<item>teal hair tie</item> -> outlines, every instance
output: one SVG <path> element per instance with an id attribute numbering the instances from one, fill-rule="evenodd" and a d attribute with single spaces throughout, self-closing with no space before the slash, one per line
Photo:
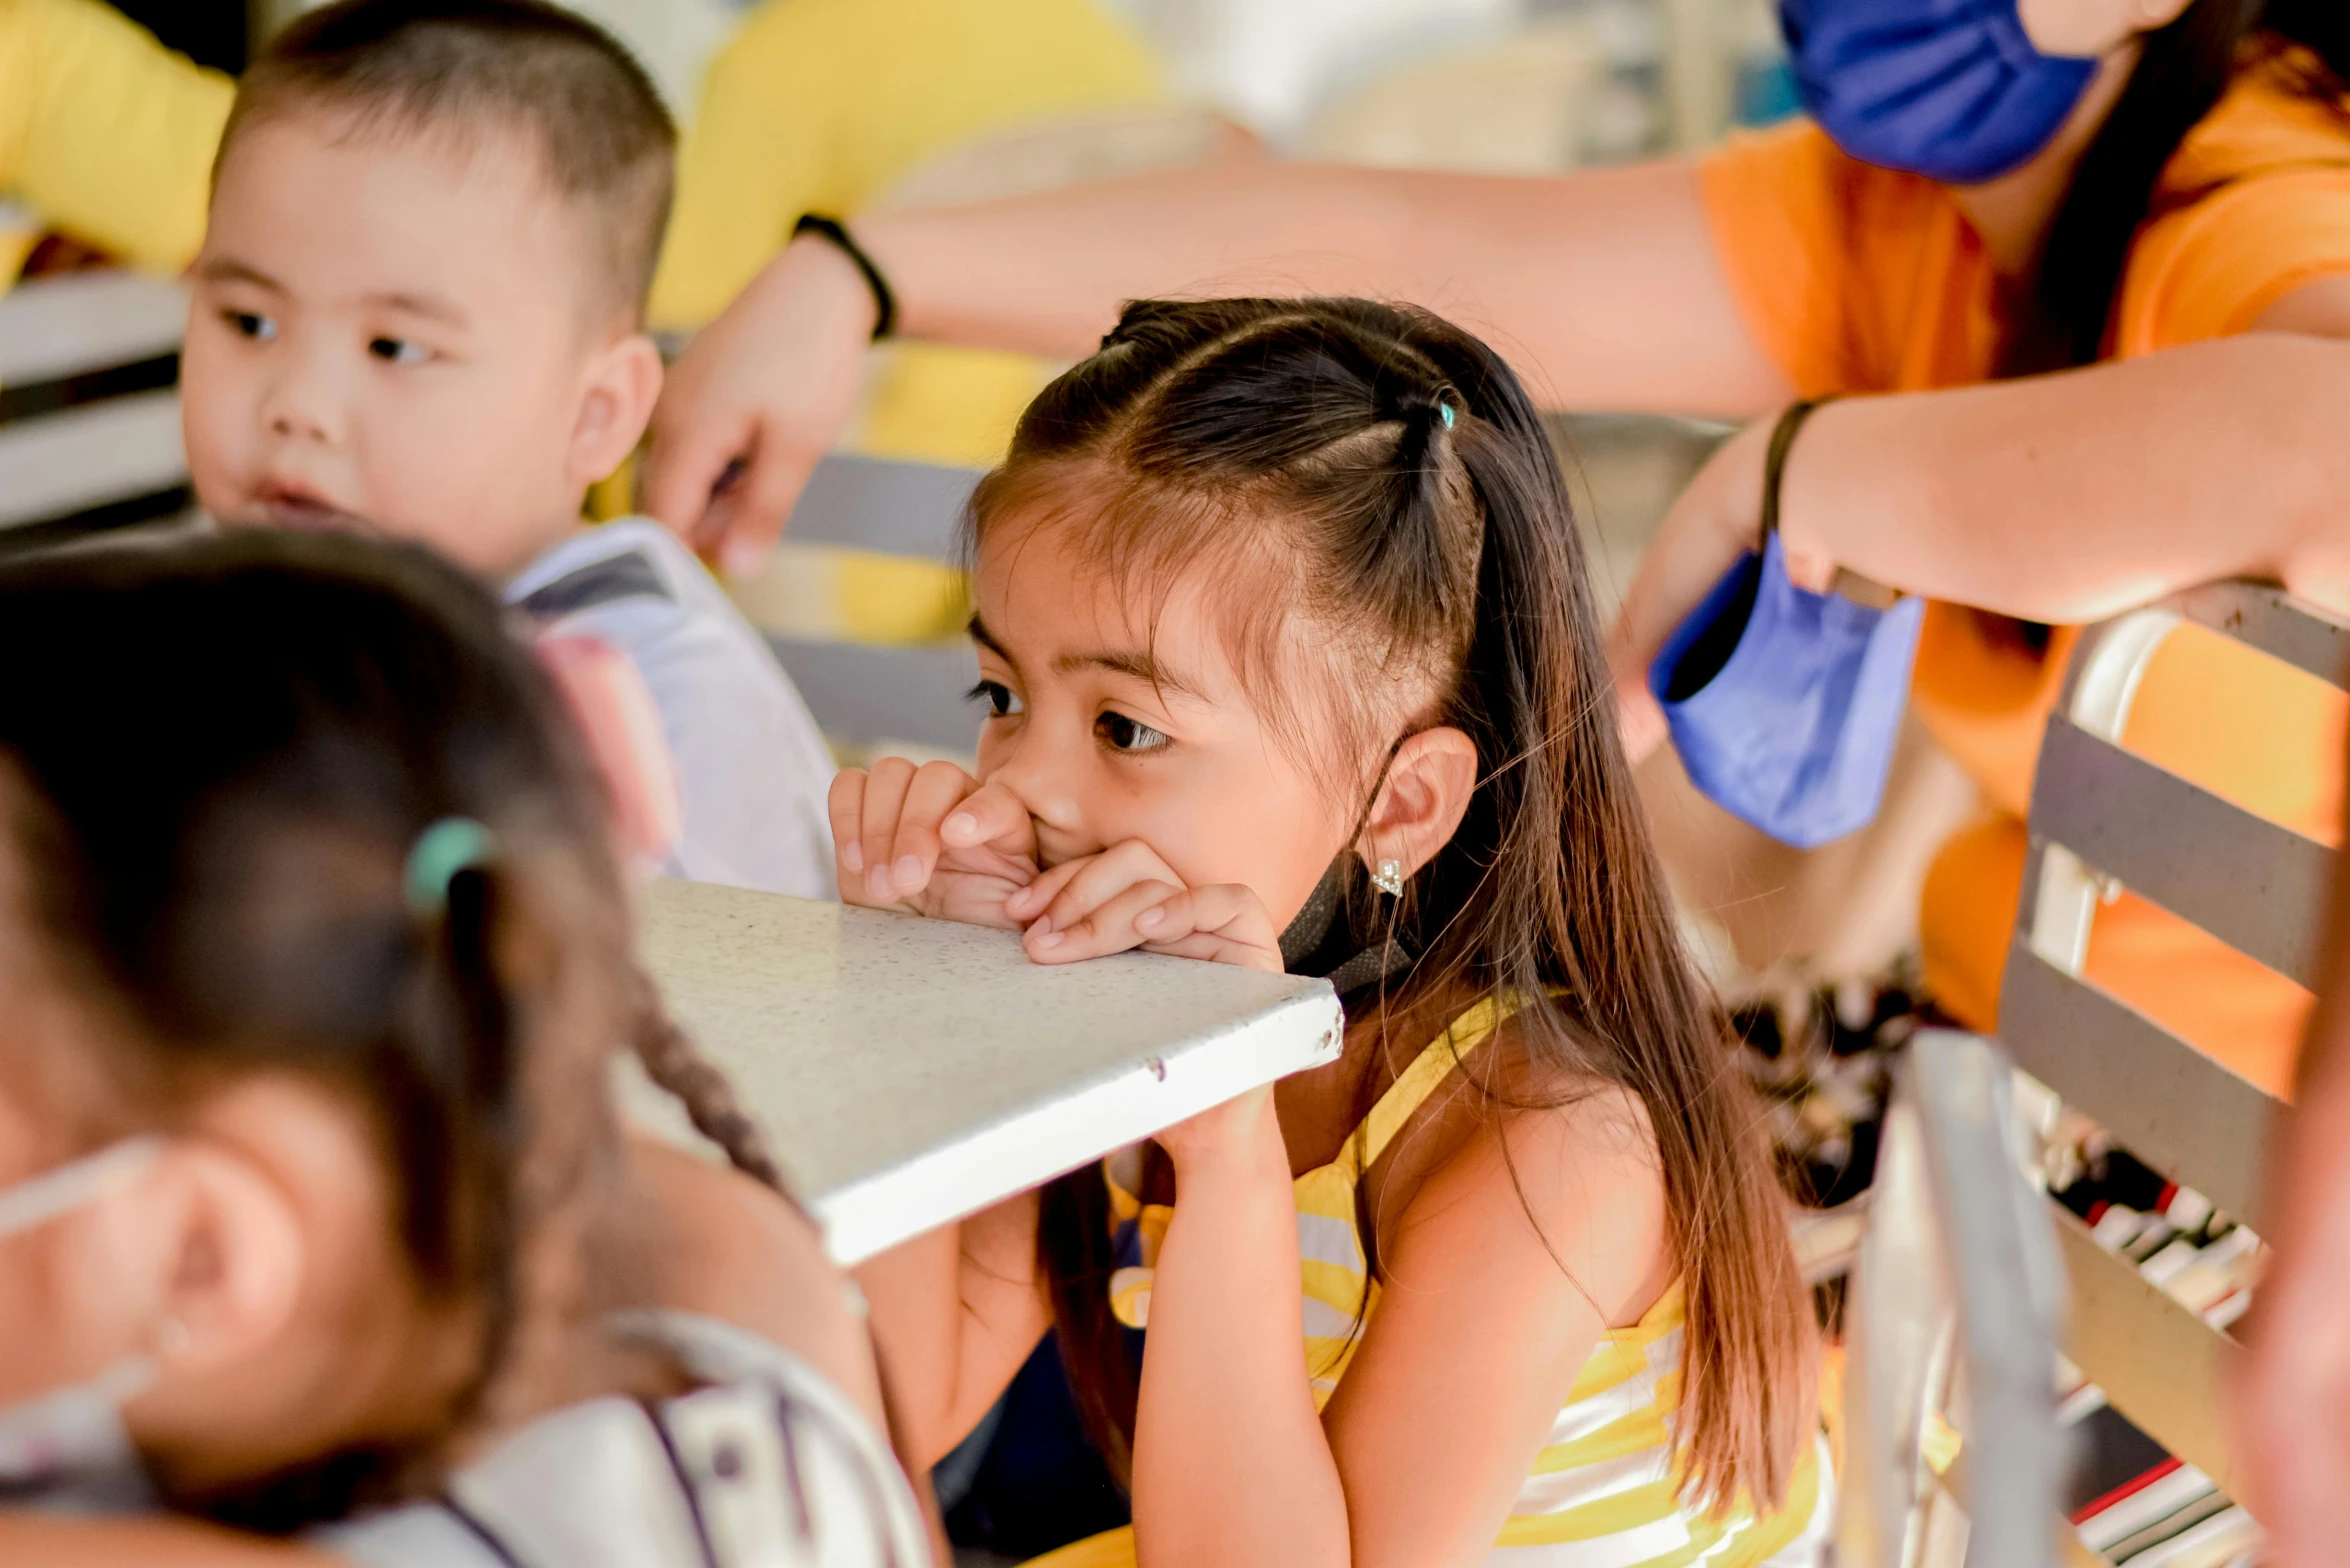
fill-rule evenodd
<path id="1" fill-rule="evenodd" d="M 1449 430 L 1455 428 L 1456 416 L 1453 406 L 1448 403 L 1440 403 L 1440 417 L 1445 428 Z"/>
<path id="2" fill-rule="evenodd" d="M 410 910 L 420 918 L 437 916 L 446 908 L 450 884 L 458 872 L 483 865 L 489 858 L 492 842 L 488 829 L 469 817 L 451 816 L 437 820 L 420 833 L 408 854 L 405 871 L 405 895 Z"/>

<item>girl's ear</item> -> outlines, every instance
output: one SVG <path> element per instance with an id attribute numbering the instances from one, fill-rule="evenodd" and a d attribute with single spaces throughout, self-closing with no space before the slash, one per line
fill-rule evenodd
<path id="1" fill-rule="evenodd" d="M 1457 830 L 1477 784 L 1478 760 L 1474 743 L 1464 732 L 1449 726 L 1417 732 L 1404 740 L 1395 753 L 1356 850 L 1375 874 L 1384 860 L 1398 861 L 1402 876 L 1410 876 L 1435 857 Z"/>
<path id="2" fill-rule="evenodd" d="M 160 1175 L 169 1250 L 161 1306 L 159 1354 L 167 1371 L 210 1372 L 240 1365 L 279 1336 L 296 1309 L 302 1290 L 307 1247 L 295 1199 L 278 1175 L 237 1145 L 198 1137 L 175 1140 Z"/>
<path id="3" fill-rule="evenodd" d="M 646 334 L 634 332 L 622 335 L 594 355 L 589 364 L 571 443 L 570 473 L 583 490 L 617 470 L 635 448 L 650 419 L 663 382 L 664 371 L 657 348 Z"/>

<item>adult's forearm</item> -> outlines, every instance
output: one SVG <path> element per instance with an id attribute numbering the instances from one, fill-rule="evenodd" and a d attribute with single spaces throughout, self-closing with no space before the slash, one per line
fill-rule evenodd
<path id="1" fill-rule="evenodd" d="M 1790 544 L 1889 585 L 2032 619 L 2071 623 L 2099 618 L 2195 584 L 2234 576 L 2275 580 L 2317 601 L 2350 610 L 2350 343 L 2264 333 L 2198 345 L 2083 370 L 1959 390 L 1859 400 L 1823 411 L 1801 437 L 1786 474 L 1782 525 Z"/>
<path id="2" fill-rule="evenodd" d="M 896 288 L 906 336 L 1071 358 L 1090 352 L 1126 300 L 1161 295 L 1351 293 L 1420 303 L 1490 337 L 1548 402 L 1567 407 L 1749 413 L 1784 393 L 1784 383 L 1743 324 L 1718 265 L 1692 165 L 1661 163 L 1547 179 L 1495 178 L 1273 163 L 1222 162 L 975 206 L 868 214 L 855 227 Z"/>

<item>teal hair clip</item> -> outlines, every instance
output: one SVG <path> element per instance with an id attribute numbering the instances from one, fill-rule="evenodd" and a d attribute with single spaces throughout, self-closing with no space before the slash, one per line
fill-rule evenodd
<path id="1" fill-rule="evenodd" d="M 1441 421 L 1447 430 L 1453 429 L 1456 422 L 1456 415 L 1454 407 L 1448 403 L 1439 403 Z"/>
<path id="2" fill-rule="evenodd" d="M 492 838 L 486 826 L 469 817 L 451 816 L 436 820 L 419 834 L 408 855 L 405 871 L 405 894 L 409 909 L 420 918 L 436 916 L 446 908 L 451 881 L 459 872 L 485 864 L 492 850 Z"/>

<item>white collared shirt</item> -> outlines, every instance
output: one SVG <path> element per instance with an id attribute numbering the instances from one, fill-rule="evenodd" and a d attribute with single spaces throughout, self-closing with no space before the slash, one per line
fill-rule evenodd
<path id="1" fill-rule="evenodd" d="M 668 530 L 647 519 L 631 518 L 583 530 L 544 553 L 505 587 L 505 601 L 530 613 L 547 633 L 592 635 L 631 659 L 658 709 L 678 787 L 682 832 L 660 872 L 689 879 L 813 898 L 834 897 L 833 860 L 826 802 L 835 764 L 810 713 L 766 644 L 699 561 Z"/>

